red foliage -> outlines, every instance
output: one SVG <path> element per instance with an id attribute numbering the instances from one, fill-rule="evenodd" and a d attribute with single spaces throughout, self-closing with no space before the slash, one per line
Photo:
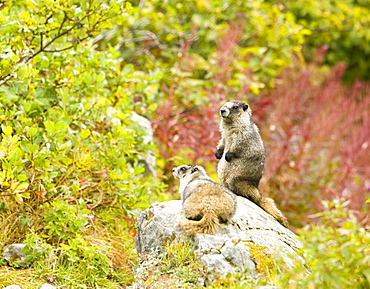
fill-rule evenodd
<path id="1" fill-rule="evenodd" d="M 161 104 L 155 112 L 156 117 L 152 122 L 158 141 L 161 155 L 168 160 L 171 166 L 173 165 L 174 157 L 181 151 L 187 159 L 194 163 L 203 164 L 214 160 L 213 153 L 220 138 L 218 125 L 219 121 L 218 111 L 221 104 L 225 102 L 229 95 L 233 95 L 233 99 L 245 99 L 246 93 L 250 90 L 247 83 L 242 87 L 235 87 L 227 84 L 233 78 L 232 63 L 235 59 L 235 48 L 243 37 L 243 31 L 246 24 L 245 19 L 241 13 L 234 22 L 229 23 L 229 27 L 225 31 L 224 36 L 216 40 L 217 42 L 217 48 L 213 56 L 215 63 L 213 71 L 213 75 L 209 82 L 213 83 L 211 88 L 204 88 L 203 90 L 209 97 L 205 104 L 200 106 L 192 106 L 186 100 L 186 94 L 179 97 L 176 92 L 179 84 L 174 82 L 166 92 L 168 96 L 165 102 Z M 181 49 L 178 60 L 174 67 L 182 71 L 188 71 L 191 60 L 189 57 L 189 51 L 196 36 L 196 29 L 194 28 L 189 38 L 181 45 Z M 248 74 L 247 69 L 244 73 Z"/>
<path id="2" fill-rule="evenodd" d="M 237 18 L 236 22 L 231 22 L 227 30 L 225 30 L 225 34 L 217 40 L 217 48 L 214 57 L 216 63 L 215 67 L 218 68 L 212 79 L 211 79 L 214 84 L 210 92 L 213 96 L 221 96 L 223 102 L 228 94 L 233 94 L 235 99 L 244 98 L 249 90 L 249 85 L 245 84 L 242 88 L 235 90 L 234 91 L 233 86 L 228 85 L 228 81 L 233 79 L 232 61 L 235 61 L 235 49 L 238 43 L 240 42 L 244 35 L 243 32 L 246 24 L 245 19 L 241 13 Z M 249 69 L 245 69 L 245 74 L 248 75 Z"/>
<path id="3" fill-rule="evenodd" d="M 226 84 L 232 77 L 232 72 L 229 67 L 234 57 L 234 48 L 241 39 L 243 28 L 245 24 L 241 15 L 235 23 L 230 23 L 229 29 L 225 33 L 224 37 L 217 40 L 218 44 L 218 48 L 214 56 L 217 68 L 211 80 L 214 84 L 211 89 L 205 87 L 204 90 L 209 96 L 208 101 L 205 105 L 192 105 L 186 102 L 186 95 L 178 96 L 176 92 L 179 84 L 174 82 L 169 89 L 164 88 L 168 96 L 165 102 L 161 103 L 155 113 L 155 117 L 152 121 L 153 128 L 157 139 L 158 148 L 162 157 L 166 159 L 163 175 L 170 176 L 172 169 L 175 165 L 184 164 L 176 162 L 179 160 L 187 160 L 194 164 L 206 165 L 215 161 L 214 152 L 217 144 L 220 138 L 219 127 L 219 118 L 218 111 L 221 103 L 225 102 L 226 95 L 233 94 L 236 100 L 235 91 Z M 194 28 L 192 34 L 182 45 L 178 61 L 175 65 L 178 70 L 187 71 L 190 63 L 189 56 L 189 50 L 197 32 Z M 171 179 L 167 179 L 166 182 L 171 185 Z"/>
<path id="4" fill-rule="evenodd" d="M 214 105 L 205 106 L 205 105 L 187 108 L 181 103 L 174 101 L 173 95 L 170 95 L 166 102 L 162 103 L 156 112 L 156 117 L 152 122 L 153 127 L 158 143 L 158 148 L 162 157 L 166 160 L 164 167 L 164 175 L 170 176 L 173 166 L 183 164 L 176 161 L 178 160 L 186 160 L 192 164 L 196 164 L 205 165 L 214 159 L 214 150 L 220 138 L 218 124 L 218 106 Z"/>
<path id="5" fill-rule="evenodd" d="M 281 83 L 274 92 L 264 96 L 260 101 L 271 101 L 271 106 L 268 110 L 266 124 L 261 127 L 267 153 L 264 178 L 261 183 L 261 188 L 277 201 L 284 212 L 286 212 L 296 226 L 309 222 L 308 215 L 320 209 L 320 201 L 338 197 L 351 201 L 350 208 L 357 211 L 359 215 L 366 216 L 367 206 L 365 202 L 369 195 L 367 186 L 369 182 L 370 168 L 370 161 L 368 149 L 370 136 L 370 95 L 369 84 L 357 83 L 350 87 L 345 87 L 340 80 L 346 67 L 340 64 L 333 68 L 328 76 L 322 78 L 317 63 L 310 66 L 286 70 L 281 77 Z"/>
<path id="6" fill-rule="evenodd" d="M 369 148 L 370 130 L 370 85 L 358 82 L 350 87 L 345 87 L 340 80 L 346 67 L 340 64 L 333 68 L 326 74 L 320 71 L 320 61 L 325 51 L 325 47 L 318 51 L 315 61 L 311 64 L 306 66 L 298 64 L 294 67 L 283 72 L 278 85 L 275 90 L 260 97 L 249 99 L 253 112 L 254 120 L 260 128 L 267 152 L 265 167 L 265 173 L 260 186 L 261 191 L 275 199 L 278 205 L 287 216 L 293 226 L 298 227 L 312 221 L 311 215 L 321 209 L 321 201 L 339 197 L 351 201 L 350 207 L 358 212 L 359 217 L 364 218 L 369 209 L 365 201 L 369 198 L 370 170 Z M 167 181 L 170 185 L 174 182 L 171 173 L 173 166 L 188 162 L 216 167 L 217 161 L 213 154 L 220 138 L 218 126 L 219 122 L 218 109 L 226 100 L 238 99 L 247 101 L 248 83 L 243 87 L 231 87 L 226 84 L 234 75 L 229 69 L 233 56 L 233 49 L 240 39 L 242 23 L 231 27 L 224 38 L 218 40 L 219 49 L 215 57 L 221 69 L 213 76 L 211 89 L 205 88 L 209 96 L 207 105 L 196 106 L 186 103 L 186 96 L 178 97 L 177 92 L 178 84 L 174 83 L 167 92 L 168 97 L 158 108 L 152 122 L 161 156 L 166 160 L 163 175 L 168 177 Z M 178 67 L 185 67 L 188 51 L 193 37 L 183 47 Z M 247 78 L 251 79 L 250 72 L 246 70 Z"/>

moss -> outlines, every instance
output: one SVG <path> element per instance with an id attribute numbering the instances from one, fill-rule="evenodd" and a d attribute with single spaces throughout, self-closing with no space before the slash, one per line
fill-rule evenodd
<path id="1" fill-rule="evenodd" d="M 261 274 L 262 274 L 269 279 L 271 279 L 271 275 L 275 267 L 275 264 L 272 259 L 270 254 L 266 248 L 262 246 L 254 244 L 250 244 L 246 245 L 250 248 L 250 255 L 252 259 L 256 265 L 256 271 Z"/>

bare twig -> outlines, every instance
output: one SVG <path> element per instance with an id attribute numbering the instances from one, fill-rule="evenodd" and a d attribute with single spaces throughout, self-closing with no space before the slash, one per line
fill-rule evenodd
<path id="1" fill-rule="evenodd" d="M 28 61 L 36 56 L 42 52 L 44 52 L 47 47 L 49 46 L 59 38 L 67 34 L 71 31 L 77 26 L 84 20 L 91 15 L 96 11 L 94 10 L 89 13 L 85 14 L 81 19 L 77 21 L 69 28 L 62 32 L 61 33 L 61 29 L 59 29 L 58 34 L 54 37 L 47 43 L 43 46 L 41 46 L 39 50 L 38 50 L 32 54 L 25 57 L 20 60 L 19 62 L 22 62 L 27 63 Z M 61 23 L 63 24 L 65 20 Z"/>
<path id="2" fill-rule="evenodd" d="M 0 86 L 4 84 L 8 81 L 14 77 L 14 76 L 13 74 L 9 74 L 4 77 L 2 77 L 2 80 L 0 82 Z"/>
<path id="3" fill-rule="evenodd" d="M 65 48 L 60 49 L 48 50 L 44 49 L 43 52 L 53 53 L 56 52 L 60 52 L 68 50 L 72 48 L 74 46 L 72 45 L 70 46 L 69 46 Z"/>
<path id="4" fill-rule="evenodd" d="M 65 23 L 65 22 L 67 19 L 68 18 L 66 13 L 64 11 L 64 17 L 62 22 L 59 28 L 58 33 L 59 34 L 60 34 L 63 27 Z"/>
<path id="5" fill-rule="evenodd" d="M 69 46 L 65 48 L 60 49 L 48 50 L 44 49 L 43 52 L 53 53 L 56 52 L 60 52 L 71 49 L 74 45 L 70 45 L 72 46 Z M 81 43 L 83 41 L 90 37 L 91 37 L 91 31 L 89 31 L 87 36 L 86 36 L 82 38 L 76 38 L 76 40 L 72 42 L 75 42 L 73 43 L 77 42 Z"/>
<path id="6" fill-rule="evenodd" d="M 102 17 L 108 15 L 100 15 L 99 19 L 98 19 L 86 33 L 86 36 L 79 38 L 75 38 L 71 45 L 67 47 L 59 49 L 47 49 L 48 47 L 61 37 L 69 33 L 77 27 L 82 24 L 84 20 L 94 14 L 100 7 L 96 7 L 95 9 L 91 10 L 90 8 L 82 18 L 76 19 L 72 26 L 67 29 L 63 30 L 67 20 L 72 20 L 68 18 L 67 13 L 64 13 L 64 17 L 59 27 L 52 29 L 48 31 L 44 31 L 39 33 L 40 39 L 40 46 L 38 50 L 31 54 L 23 56 L 17 63 L 27 63 L 33 58 L 42 52 L 46 52 L 51 53 L 64 51 L 72 48 L 76 41 L 80 43 L 88 38 L 92 37 L 92 33 L 95 29 L 98 24 L 110 18 L 111 17 Z M 4 76 L 0 76 L 0 86 L 4 84 L 14 77 L 14 74 L 9 74 Z M 52 31 L 58 29 L 57 34 L 53 37 L 45 44 L 45 36 Z M 46 24 L 54 16 L 51 13 L 46 19 Z M 29 46 L 38 35 L 34 34 L 29 44 Z M 0 0 L 0 7 L 3 2 Z M 91 2 L 90 5 L 91 8 Z"/>
<path id="7" fill-rule="evenodd" d="M 43 50 L 43 34 L 41 31 L 40 36 L 40 50 Z"/>
<path id="8" fill-rule="evenodd" d="M 161 49 L 165 49 L 167 48 L 165 45 L 161 44 L 156 34 L 150 31 L 144 30 L 146 31 L 135 31 L 136 34 L 144 35 L 131 39 L 126 39 L 120 42 L 118 46 L 119 50 L 121 50 L 124 45 L 129 43 L 136 42 L 153 41 L 157 47 Z"/>

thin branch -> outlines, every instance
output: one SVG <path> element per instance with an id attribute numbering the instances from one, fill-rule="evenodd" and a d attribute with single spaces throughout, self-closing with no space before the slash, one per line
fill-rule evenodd
<path id="1" fill-rule="evenodd" d="M 2 78 L 4 79 L 0 81 L 0 86 L 4 84 L 8 81 L 14 77 L 14 75 L 13 74 L 9 74 L 6 76 Z"/>
<path id="2" fill-rule="evenodd" d="M 72 48 L 75 45 L 71 45 L 71 46 L 64 48 L 60 49 L 48 50 L 44 49 L 43 52 L 53 53 L 56 52 L 61 52 Z M 77 38 L 77 42 L 81 43 L 83 41 L 90 37 L 91 37 L 91 31 L 89 31 L 87 36 L 82 38 Z"/>
<path id="3" fill-rule="evenodd" d="M 154 33 L 150 31 L 144 31 L 144 35 L 145 34 L 152 38 L 152 39 L 158 48 L 162 49 L 166 49 L 167 48 L 166 46 L 161 44 L 159 40 L 157 35 Z"/>
<path id="4" fill-rule="evenodd" d="M 43 50 L 43 34 L 41 31 L 40 36 L 40 50 Z"/>
<path id="5" fill-rule="evenodd" d="M 52 12 L 46 19 L 45 23 L 43 24 L 47 25 L 50 19 L 52 18 L 53 14 Z"/>
<path id="6" fill-rule="evenodd" d="M 125 44 L 132 43 L 148 41 L 152 40 L 157 47 L 161 49 L 165 49 L 167 48 L 165 45 L 161 44 L 156 34 L 150 31 L 145 31 L 134 31 L 138 34 L 144 35 L 135 38 L 123 40 L 119 43 L 118 48 L 118 50 L 121 50 Z"/>
<path id="7" fill-rule="evenodd" d="M 46 48 L 56 41 L 59 38 L 69 33 L 79 25 L 87 18 L 94 14 L 98 8 L 97 6 L 95 9 L 89 12 L 89 11 L 80 19 L 75 22 L 71 27 L 62 32 L 62 30 L 67 20 L 69 19 L 66 13 L 65 14 L 61 24 L 59 28 L 56 28 L 46 32 L 45 31 L 40 33 L 40 47 L 37 51 L 30 55 L 22 57 L 17 63 L 26 63 L 36 56 L 42 52 L 47 52 L 51 53 L 64 51 L 73 48 L 73 44 L 65 48 L 60 49 L 48 50 Z M 92 33 L 97 25 L 103 21 L 111 17 L 105 17 L 107 18 L 102 18 L 94 24 L 90 30 L 86 32 L 87 36 L 80 38 L 75 38 L 75 41 L 78 41 L 80 43 L 90 37 L 92 37 Z M 44 34 L 56 29 L 58 29 L 57 35 L 44 45 Z M 14 77 L 14 74 L 9 74 L 5 76 L 0 76 L 0 86 L 4 84 Z M 53 14 L 50 14 L 47 18 L 45 24 L 52 18 Z M 31 44 L 35 38 L 35 34 L 30 41 Z M 0 4 L 2 3 L 0 0 Z"/>
<path id="8" fill-rule="evenodd" d="M 60 49 L 48 50 L 44 49 L 43 52 L 53 53 L 56 52 L 60 52 L 68 50 L 72 48 L 74 46 L 72 45 L 70 46 L 69 46 L 65 48 Z"/>
<path id="9" fill-rule="evenodd" d="M 27 44 L 29 46 L 31 46 L 32 43 L 35 38 L 36 38 L 32 30 L 33 35 L 32 36 L 32 37 Z"/>
<path id="10" fill-rule="evenodd" d="M 144 53 L 145 54 L 150 58 L 153 63 L 155 63 L 156 59 L 154 55 L 147 49 L 144 49 L 142 50 Z"/>
<path id="11" fill-rule="evenodd" d="M 62 29 L 65 23 L 65 22 L 68 18 L 66 13 L 64 11 L 64 17 L 62 22 L 59 28 L 58 33 L 59 35 L 61 33 L 61 29 Z"/>
<path id="12" fill-rule="evenodd" d="M 73 26 L 60 33 L 58 33 L 58 35 L 53 38 L 47 43 L 33 54 L 23 58 L 18 62 L 27 62 L 42 52 L 49 46 L 59 38 L 65 35 L 71 31 L 77 26 L 84 20 L 95 12 L 95 10 L 89 13 L 84 15 L 84 17 L 83 17 L 72 25 Z"/>

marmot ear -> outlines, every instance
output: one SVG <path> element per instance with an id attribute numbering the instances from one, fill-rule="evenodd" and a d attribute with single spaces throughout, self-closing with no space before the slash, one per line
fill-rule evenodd
<path id="1" fill-rule="evenodd" d="M 248 104 L 244 104 L 243 107 L 244 112 L 245 111 L 249 108 Z"/>
<path id="2" fill-rule="evenodd" d="M 193 167 L 191 171 L 191 173 L 193 173 L 199 170 L 198 169 L 197 167 Z"/>

